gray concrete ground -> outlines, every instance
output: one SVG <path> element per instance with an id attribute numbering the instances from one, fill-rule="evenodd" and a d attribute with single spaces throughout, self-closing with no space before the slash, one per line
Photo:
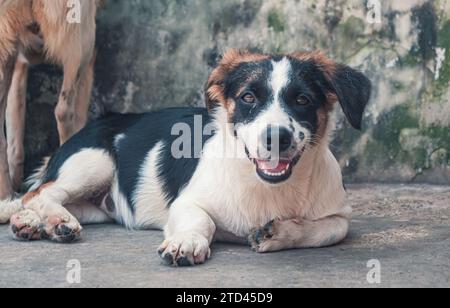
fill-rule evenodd
<path id="1" fill-rule="evenodd" d="M 163 266 L 155 252 L 162 239 L 162 232 L 133 232 L 111 225 L 86 227 L 82 242 L 70 245 L 63 245 L 44 242 L 23 243 L 13 241 L 6 226 L 0 227 L 0 287 L 223 287 L 373 287 L 367 281 L 367 261 L 377 259 L 381 264 L 381 287 L 450 287 L 450 187 L 421 186 L 363 185 L 349 187 L 349 201 L 355 209 L 355 216 L 348 239 L 340 245 L 332 248 L 290 251 L 261 255 L 256 254 L 246 247 L 226 244 L 214 244 L 212 259 L 205 265 L 193 268 L 171 268 Z M 81 264 L 81 285 L 67 284 L 67 261 L 77 259 Z"/>

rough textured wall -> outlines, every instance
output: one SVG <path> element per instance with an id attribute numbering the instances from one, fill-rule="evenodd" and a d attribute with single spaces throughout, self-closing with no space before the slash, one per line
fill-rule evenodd
<path id="1" fill-rule="evenodd" d="M 361 69 L 369 76 L 374 85 L 373 98 L 365 116 L 363 132 L 352 131 L 338 109 L 336 116 L 338 125 L 333 148 L 343 167 L 347 181 L 426 181 L 436 183 L 450 183 L 450 1 L 444 0 L 388 0 L 380 1 L 382 10 L 381 23 L 369 23 L 367 5 L 373 0 L 157 0 L 108 0 L 107 8 L 99 14 L 98 37 L 98 57 L 93 111 L 141 112 L 161 107 L 179 105 L 203 105 L 202 90 L 207 77 L 219 54 L 229 47 L 248 47 L 270 52 L 288 52 L 299 50 L 323 49 L 334 59 Z M 31 75 L 29 133 L 27 142 L 29 157 L 37 157 L 50 151 L 56 145 L 56 137 L 51 113 L 60 81 L 58 70 L 47 66 L 34 68 Z"/>

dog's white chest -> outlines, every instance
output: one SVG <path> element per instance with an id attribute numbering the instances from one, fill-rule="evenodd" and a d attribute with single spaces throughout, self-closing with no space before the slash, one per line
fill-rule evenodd
<path id="1" fill-rule="evenodd" d="M 272 186 L 259 180 L 253 165 L 245 158 L 202 158 L 197 170 L 190 183 L 184 191 L 193 199 L 211 216 L 219 230 L 229 232 L 239 237 L 246 237 L 252 229 L 259 228 L 276 218 L 282 218 L 286 219 L 303 216 L 309 206 L 305 199 L 300 196 L 301 186 L 295 189 L 293 185 L 288 183 L 278 186 Z M 214 148 L 214 140 L 205 150 Z"/>

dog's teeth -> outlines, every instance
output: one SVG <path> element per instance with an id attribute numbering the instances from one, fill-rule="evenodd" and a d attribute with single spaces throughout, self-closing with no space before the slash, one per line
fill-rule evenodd
<path id="1" fill-rule="evenodd" d="M 276 177 L 282 176 L 286 174 L 287 172 L 287 170 L 284 170 L 278 173 L 274 173 L 266 171 L 264 171 L 265 174 L 269 176 Z"/>

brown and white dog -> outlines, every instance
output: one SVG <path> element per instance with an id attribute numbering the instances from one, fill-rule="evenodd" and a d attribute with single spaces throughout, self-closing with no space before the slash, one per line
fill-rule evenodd
<path id="1" fill-rule="evenodd" d="M 24 151 L 23 145 L 26 103 L 27 72 L 30 64 L 35 64 L 45 61 L 50 61 L 62 66 L 64 70 L 64 80 L 55 112 L 61 145 L 86 124 L 93 80 L 93 71 L 96 25 L 95 20 L 97 8 L 103 0 L 0 0 L 0 200 L 10 198 L 20 187 L 23 175 Z M 6 135 L 4 130 L 6 120 Z"/>
<path id="2" fill-rule="evenodd" d="M 329 148 L 329 136 L 332 126 L 329 115 L 338 100 L 351 124 L 360 129 L 364 109 L 370 98 L 371 83 L 362 73 L 343 65 L 336 64 L 320 53 L 298 53 L 286 55 L 255 54 L 246 51 L 230 50 L 210 76 L 206 90 L 207 108 L 175 108 L 139 115 L 111 115 L 93 122 L 67 142 L 31 180 L 30 192 L 22 198 L 0 206 L 0 222 L 10 221 L 15 238 L 27 240 L 49 239 L 59 242 L 70 242 L 79 238 L 82 224 L 115 221 L 131 229 L 164 229 L 166 238 L 158 252 L 166 263 L 179 266 L 200 264 L 210 257 L 210 245 L 214 241 L 248 242 L 258 253 L 287 249 L 321 247 L 337 244 L 345 238 L 348 232 L 351 209 L 346 203 L 340 167 Z"/>

